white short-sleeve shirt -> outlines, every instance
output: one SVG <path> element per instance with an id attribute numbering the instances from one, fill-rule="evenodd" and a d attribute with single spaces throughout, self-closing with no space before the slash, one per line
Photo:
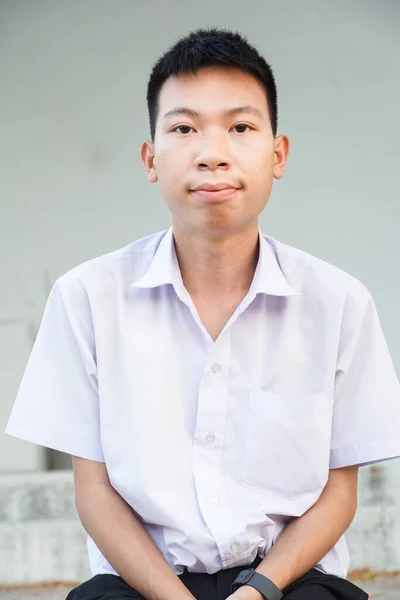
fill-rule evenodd
<path id="1" fill-rule="evenodd" d="M 215 342 L 206 331 L 183 284 L 175 251 L 173 233 L 170 229 L 139 240 L 122 249 L 84 263 L 58 279 L 50 293 L 41 324 L 6 430 L 8 434 L 54 449 L 106 464 L 112 486 L 141 517 L 147 530 L 177 575 L 184 571 L 215 573 L 219 569 L 249 564 L 259 555 L 264 557 L 292 517 L 299 517 L 317 501 L 328 479 L 329 470 L 350 465 L 365 465 L 400 456 L 400 389 L 371 295 L 359 281 L 337 268 L 259 232 L 260 254 L 251 288 Z M 344 578 L 348 573 L 349 557 L 344 535 L 315 568 Z M 89 536 L 88 545 L 92 574 L 116 573 Z"/>

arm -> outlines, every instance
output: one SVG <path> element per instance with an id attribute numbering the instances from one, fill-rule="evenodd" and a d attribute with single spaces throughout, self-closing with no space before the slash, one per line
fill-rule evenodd
<path id="1" fill-rule="evenodd" d="M 267 555 L 257 568 L 256 571 L 270 579 L 281 591 L 312 568 L 327 554 L 350 525 L 356 513 L 357 503 L 358 466 L 353 466 L 330 470 L 329 479 L 319 499 L 306 513 L 290 522 Z M 262 600 L 261 594 L 252 587 L 244 585 L 235 592 L 232 596 L 243 598 L 243 600 Z"/>
<path id="2" fill-rule="evenodd" d="M 152 539 L 129 506 L 110 484 L 105 464 L 73 456 L 72 458 L 75 486 L 75 503 L 82 525 L 111 565 L 128 584 L 148 600 L 193 600 L 193 596 L 184 585 L 167 562 Z"/>

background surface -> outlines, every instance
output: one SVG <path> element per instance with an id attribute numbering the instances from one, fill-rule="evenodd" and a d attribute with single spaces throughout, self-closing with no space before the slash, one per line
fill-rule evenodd
<path id="1" fill-rule="evenodd" d="M 0 5 L 0 241 L 0 432 L 4 429 L 50 288 L 56 278 L 80 262 L 120 247 L 142 236 L 169 227 L 169 216 L 158 187 L 148 184 L 139 155 L 140 142 L 149 136 L 145 97 L 147 81 L 153 63 L 177 38 L 200 26 L 222 26 L 241 31 L 272 64 L 278 85 L 280 114 L 279 133 L 288 133 L 293 147 L 284 179 L 275 183 L 271 199 L 260 220 L 262 231 L 344 268 L 362 281 L 373 293 L 396 368 L 400 369 L 400 290 L 398 260 L 400 256 L 400 210 L 398 198 L 400 82 L 395 74 L 400 56 L 400 3 L 393 0 L 367 1 L 349 0 L 217 1 L 205 0 L 200 4 L 180 1 L 79 0 L 1 0 Z M 70 466 L 70 459 L 0 434 L 0 471 L 11 472 Z"/>

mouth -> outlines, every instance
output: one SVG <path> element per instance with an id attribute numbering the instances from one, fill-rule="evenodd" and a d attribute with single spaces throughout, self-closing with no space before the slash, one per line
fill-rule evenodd
<path id="1" fill-rule="evenodd" d="M 223 200 L 232 196 L 241 188 L 227 187 L 226 188 L 215 190 L 211 190 L 201 189 L 191 190 L 191 194 L 193 194 L 207 201 L 216 201 Z"/>

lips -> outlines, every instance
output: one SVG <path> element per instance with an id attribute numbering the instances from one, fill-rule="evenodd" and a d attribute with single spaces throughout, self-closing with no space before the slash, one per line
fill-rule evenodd
<path id="1" fill-rule="evenodd" d="M 208 189 L 200 188 L 192 191 L 191 193 L 195 195 L 203 201 L 210 202 L 219 202 L 231 197 L 239 190 L 233 187 L 226 187 L 219 189 Z"/>
<path id="2" fill-rule="evenodd" d="M 204 191 L 215 192 L 223 190 L 232 189 L 239 189 L 231 184 L 223 182 L 222 182 L 217 184 L 205 183 L 200 185 L 195 188 L 194 188 L 190 191 Z"/>

